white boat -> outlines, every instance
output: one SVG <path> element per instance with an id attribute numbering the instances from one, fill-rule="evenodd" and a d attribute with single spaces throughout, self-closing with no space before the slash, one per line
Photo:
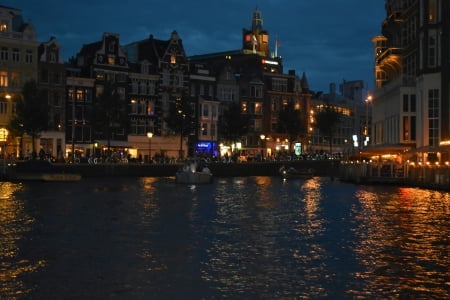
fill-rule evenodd
<path id="1" fill-rule="evenodd" d="M 197 163 L 192 163 L 187 165 L 186 165 L 181 169 L 176 172 L 176 183 L 189 184 L 205 184 L 213 182 L 213 176 L 210 170 L 205 165 L 200 172 L 197 169 Z"/>

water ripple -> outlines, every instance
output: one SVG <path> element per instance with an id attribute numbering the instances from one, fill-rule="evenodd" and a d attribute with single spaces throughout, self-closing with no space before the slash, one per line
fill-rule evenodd
<path id="1" fill-rule="evenodd" d="M 0 183 L 0 274 L 1 294 L 12 299 L 59 299 L 111 298 L 128 299 L 393 299 L 448 299 L 449 277 L 450 198 L 449 193 L 409 188 L 353 185 L 318 177 L 307 180 L 284 181 L 277 177 L 255 177 L 217 178 L 212 185 L 176 185 L 173 178 L 148 178 L 135 179 L 103 179 L 83 181 L 76 185 L 14 184 Z"/>

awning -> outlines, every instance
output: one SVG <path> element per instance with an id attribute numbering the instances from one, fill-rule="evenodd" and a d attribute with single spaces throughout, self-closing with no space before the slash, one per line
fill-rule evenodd
<path id="1" fill-rule="evenodd" d="M 126 141 L 110 140 L 109 143 L 110 147 L 127 148 L 131 148 L 131 145 Z M 99 144 L 99 145 L 108 146 L 108 141 L 106 140 L 96 140 L 95 142 Z"/>
<path id="2" fill-rule="evenodd" d="M 443 146 L 425 146 L 417 148 L 411 151 L 414 153 L 424 153 L 439 152 L 450 151 L 450 145 L 447 145 Z"/>
<path id="3" fill-rule="evenodd" d="M 406 154 L 410 152 L 413 148 L 415 146 L 411 144 L 385 144 L 381 145 L 377 145 L 369 146 L 361 150 L 361 155 L 368 155 L 372 156 L 375 155 L 396 154 Z"/>

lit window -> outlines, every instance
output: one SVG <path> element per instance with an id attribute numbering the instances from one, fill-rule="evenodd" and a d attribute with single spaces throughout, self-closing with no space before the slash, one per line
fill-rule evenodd
<path id="1" fill-rule="evenodd" d="M 7 72 L 0 72 L 0 86 L 4 87 L 8 87 L 8 79 Z"/>
<path id="2" fill-rule="evenodd" d="M 255 105 L 255 114 L 261 115 L 262 113 L 262 103 L 256 102 Z"/>
<path id="3" fill-rule="evenodd" d="M 0 30 L 1 32 L 5 32 L 8 31 L 8 23 L 5 21 L 1 21 L 0 26 Z"/>
<path id="4" fill-rule="evenodd" d="M 248 112 L 247 111 L 247 103 L 246 102 L 242 102 L 241 107 L 241 111 L 244 113 Z"/>
<path id="5" fill-rule="evenodd" d="M 96 77 L 98 80 L 102 80 L 104 77 L 104 73 L 100 71 L 100 73 L 99 71 L 96 75 Z"/>
<path id="6" fill-rule="evenodd" d="M 170 59 L 171 64 L 176 64 L 176 58 L 173 54 Z"/>

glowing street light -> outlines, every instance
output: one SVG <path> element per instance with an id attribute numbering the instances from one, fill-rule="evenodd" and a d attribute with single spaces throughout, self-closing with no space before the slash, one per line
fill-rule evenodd
<path id="1" fill-rule="evenodd" d="M 151 163 L 151 143 L 153 135 L 153 133 L 152 132 L 148 132 L 147 135 L 149 142 L 149 163 Z"/>
<path id="2" fill-rule="evenodd" d="M 366 103 L 366 121 L 365 119 L 366 123 L 365 126 L 364 135 L 367 137 L 369 134 L 368 125 L 368 121 L 369 117 L 368 110 L 369 104 L 372 100 L 372 96 L 370 95 L 368 95 L 365 101 Z"/>
<path id="3" fill-rule="evenodd" d="M 264 145 L 265 138 L 266 138 L 264 134 L 261 134 L 260 136 L 262 149 L 261 152 L 261 157 L 263 160 L 264 156 L 264 151 L 265 143 Z"/>
<path id="4" fill-rule="evenodd" d="M 5 128 L 0 128 L 0 143 L 1 141 L 4 145 L 3 149 L 2 147 L 3 157 L 3 172 L 5 175 L 6 171 L 6 146 L 7 138 L 9 133 L 7 129 Z"/>

